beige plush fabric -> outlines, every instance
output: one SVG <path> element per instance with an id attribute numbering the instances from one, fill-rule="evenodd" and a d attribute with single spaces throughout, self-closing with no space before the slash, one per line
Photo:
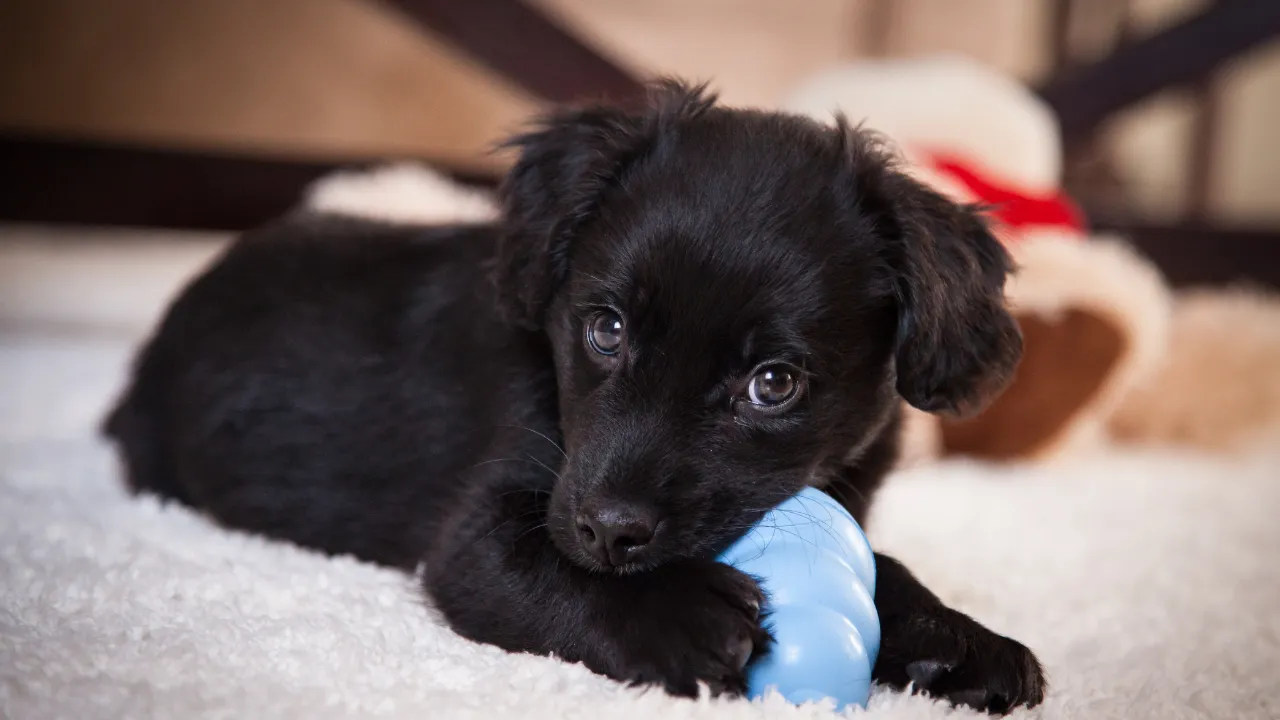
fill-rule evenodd
<path id="1" fill-rule="evenodd" d="M 1108 424 L 1113 435 L 1123 441 L 1139 443 L 1182 443 L 1210 449 L 1231 450 L 1258 444 L 1280 445 L 1280 295 L 1244 288 L 1221 290 L 1195 290 L 1182 293 L 1175 299 L 1168 349 L 1156 371 L 1146 376 L 1136 390 L 1125 397 Z"/>

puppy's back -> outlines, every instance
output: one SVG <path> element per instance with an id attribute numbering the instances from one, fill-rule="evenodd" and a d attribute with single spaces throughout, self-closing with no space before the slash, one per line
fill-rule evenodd
<path id="1" fill-rule="evenodd" d="M 431 384 L 468 362 L 466 344 L 458 348 L 459 319 L 483 317 L 482 264 L 492 249 L 491 228 L 414 228 L 302 213 L 245 234 L 181 292 L 136 358 L 129 387 L 104 423 L 103 432 L 117 443 L 129 487 L 205 509 L 226 523 L 335 552 L 348 552 L 393 565 L 410 561 L 405 529 L 415 493 L 403 480 L 405 471 L 423 460 L 422 445 L 451 431 L 441 420 L 459 409 L 461 393 Z M 448 458 L 433 458 L 447 470 Z"/>

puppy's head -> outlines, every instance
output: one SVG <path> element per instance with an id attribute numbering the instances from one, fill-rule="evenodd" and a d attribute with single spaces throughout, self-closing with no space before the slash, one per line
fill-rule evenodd
<path id="1" fill-rule="evenodd" d="M 657 88 L 651 109 L 640 115 L 600 106 L 555 114 L 512 142 L 522 151 L 504 189 L 506 227 L 495 262 L 502 309 L 512 321 L 547 333 L 555 354 L 562 428 L 568 457 L 552 498 L 551 533 L 564 553 L 586 568 L 627 572 L 680 557 L 714 554 L 821 471 L 864 449 L 885 428 L 899 396 L 925 411 L 971 414 L 1004 385 L 1020 355 L 1020 335 L 1002 303 L 1008 257 L 974 210 L 956 205 L 897 171 L 889 154 L 870 135 L 839 122 L 834 129 L 799 117 L 722 108 L 702 89 L 667 83 Z"/>

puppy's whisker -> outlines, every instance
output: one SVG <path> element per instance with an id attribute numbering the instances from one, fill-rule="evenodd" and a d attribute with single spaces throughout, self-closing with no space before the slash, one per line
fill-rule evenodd
<path id="1" fill-rule="evenodd" d="M 574 269 L 574 273 L 580 276 L 588 278 L 602 284 L 602 286 L 606 282 L 594 274 L 588 273 L 579 269 Z"/>
<path id="2" fill-rule="evenodd" d="M 499 498 L 526 493 L 538 495 L 551 495 L 552 491 L 542 488 L 522 488 L 520 489 L 512 490 L 499 493 L 495 496 Z"/>
<path id="3" fill-rule="evenodd" d="M 522 532 L 514 538 L 512 539 L 511 544 L 513 547 L 521 539 L 530 533 L 549 527 L 547 522 L 543 522 L 529 528 Z"/>
<path id="4" fill-rule="evenodd" d="M 488 532 L 480 538 L 477 542 L 485 540 L 507 525 L 525 518 L 544 514 L 542 509 L 534 509 L 517 515 L 507 519 L 495 526 Z M 543 525 L 547 524 L 544 521 Z"/>
<path id="5" fill-rule="evenodd" d="M 821 549 L 818 544 L 795 529 L 798 525 L 794 522 L 786 525 L 780 525 L 776 521 L 767 523 L 759 522 L 752 524 L 741 523 L 728 526 L 724 529 L 734 532 L 741 531 L 745 533 L 757 528 L 772 531 L 792 537 L 816 549 Z M 805 520 L 821 527 L 824 532 L 834 541 L 838 543 L 842 542 L 841 537 L 831 529 L 829 521 L 824 521 L 806 512 L 781 508 L 771 508 L 770 510 L 799 516 Z M 763 552 L 763 545 L 759 549 Z M 756 512 L 751 510 L 747 512 Z"/>
<path id="6" fill-rule="evenodd" d="M 532 428 L 520 425 L 508 424 L 504 424 L 497 427 L 503 427 L 523 430 L 531 433 L 545 440 L 558 450 L 563 457 L 568 461 L 568 454 L 561 445 L 547 435 Z"/>
<path id="7" fill-rule="evenodd" d="M 848 506 L 848 498 L 844 493 L 854 493 L 857 499 L 865 503 L 868 501 L 867 496 L 860 489 L 846 483 L 840 484 L 832 484 L 825 487 L 824 491 L 835 496 L 844 505 Z"/>
<path id="8" fill-rule="evenodd" d="M 478 467 L 490 464 L 504 462 L 514 462 L 534 465 L 549 472 L 558 479 L 561 477 L 559 473 L 546 465 L 530 457 L 526 458 L 497 458 L 484 461 L 472 465 L 467 469 L 474 469 Z M 522 489 L 508 492 L 521 492 L 534 490 L 533 487 L 528 489 Z M 538 488 L 541 492 L 545 492 L 549 493 L 550 491 Z"/>
<path id="9" fill-rule="evenodd" d="M 784 527 L 770 524 L 760 526 L 795 538 L 816 549 L 820 549 L 817 544 L 797 531 L 788 527 Z"/>
<path id="10" fill-rule="evenodd" d="M 830 539 L 838 544 L 843 544 L 843 540 L 832 528 L 830 519 L 823 520 L 816 517 L 809 513 L 800 511 L 784 509 L 780 509 L 780 512 L 799 515 L 809 522 L 819 527 Z"/>
<path id="11" fill-rule="evenodd" d="M 527 455 L 528 460 L 547 470 L 550 473 L 559 480 L 563 479 L 561 474 L 544 463 L 538 460 L 531 455 Z"/>

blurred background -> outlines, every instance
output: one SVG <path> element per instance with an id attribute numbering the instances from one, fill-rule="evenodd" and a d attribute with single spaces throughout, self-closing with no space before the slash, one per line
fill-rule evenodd
<path id="1" fill-rule="evenodd" d="M 91 160 L 58 152 L 113 144 L 249 158 L 345 162 L 396 155 L 426 158 L 481 177 L 506 161 L 485 152 L 542 102 L 634 94 L 633 81 L 662 72 L 712 81 L 729 103 L 771 107 L 808 76 L 851 59 L 956 53 L 981 61 L 1040 90 L 1063 122 L 1067 187 L 1099 221 L 1114 225 L 1205 227 L 1280 231 L 1280 43 L 1269 42 L 1279 25 L 1271 0 L 617 0 L 468 1 L 422 0 L 4 0 L 0 5 L 0 132 L 4 140 L 5 217 L 46 221 L 59 210 L 73 220 L 238 226 L 259 219 L 289 194 L 283 180 L 260 179 L 259 206 L 197 209 L 153 209 L 154 219 L 89 211 L 77 218 L 68 200 L 30 182 L 30 165 Z M 172 166 L 168 192 L 177 193 L 193 181 L 176 179 L 193 166 Z M 32 147 L 23 138 L 89 141 Z M 109 154 L 96 161 L 138 162 L 138 157 Z"/>
<path id="2" fill-rule="evenodd" d="M 962 89 L 913 115 L 929 115 L 928 138 L 945 137 L 951 124 L 996 138 L 967 159 L 997 167 L 1022 158 L 1012 139 L 1021 126 L 1049 146 L 1028 164 L 1035 208 L 1066 198 L 1086 220 L 1088 234 L 1115 233 L 1142 257 L 1108 276 L 1105 244 L 1075 255 L 1074 286 L 1036 309 L 1044 314 L 1094 301 L 1106 333 L 1044 331 L 1059 340 L 1034 344 L 1049 363 L 1100 366 L 1070 394 L 1079 399 L 1103 394 L 1125 357 L 1151 356 L 1141 374 L 1158 387 L 1157 359 L 1191 356 L 1178 348 L 1217 342 L 1201 328 L 1177 336 L 1192 314 L 1171 306 L 1165 288 L 1280 287 L 1280 2 L 1271 0 L 314 0 L 0 0 L 0 324 L 147 328 L 172 292 L 237 231 L 259 224 L 295 205 L 310 184 L 339 168 L 366 168 L 387 160 L 417 159 L 467 185 L 492 190 L 511 158 L 491 148 L 533 113 L 549 104 L 602 98 L 628 104 L 643 100 L 643 81 L 663 73 L 710 82 L 728 104 L 784 108 L 808 82 L 844 68 L 945 56 L 982 67 L 977 88 L 995 88 L 1000 104 Z M 1261 369 L 1280 364 L 1279 335 L 1247 350 L 1223 349 L 1223 355 Z M 913 81 L 893 84 L 875 102 L 901 106 L 910 121 L 915 96 L 938 90 Z M 1266 295 L 1245 336 L 1280 333 L 1280 303 Z M 1062 284 L 1033 270 L 1069 266 L 1060 258 L 1024 262 L 1033 277 L 1023 287 L 1056 288 Z M 1225 307 L 1196 322 L 1208 328 L 1241 327 L 1243 311 Z M 862 97 L 835 82 L 826 88 L 859 120 Z M 1261 402 L 1280 424 L 1280 399 L 1255 390 L 1239 403 Z M 1215 357 L 1179 370 L 1192 378 L 1227 361 Z M 1222 391 L 1206 389 L 1186 399 L 1184 415 Z M 1054 388 L 1065 385 L 1058 370 L 1044 370 Z M 1149 285 L 1148 299 L 1121 297 Z M 1043 390 L 1026 401 L 1041 408 Z M 1170 415 L 1148 407 L 1145 418 Z"/>

